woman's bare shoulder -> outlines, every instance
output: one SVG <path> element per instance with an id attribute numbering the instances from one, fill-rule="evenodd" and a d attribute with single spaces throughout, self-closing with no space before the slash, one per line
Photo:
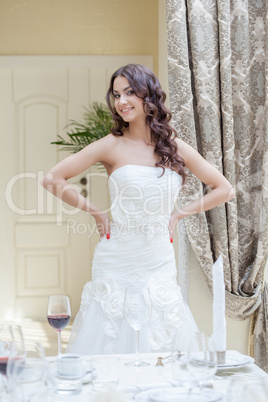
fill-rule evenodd
<path id="1" fill-rule="evenodd" d="M 102 158 L 110 152 L 113 151 L 119 142 L 117 137 L 112 134 L 107 134 L 107 135 L 93 142 L 87 146 L 88 152 L 92 152 L 93 151 L 99 155 Z"/>
<path id="2" fill-rule="evenodd" d="M 96 142 L 98 142 L 98 149 L 101 149 L 100 159 L 99 162 L 101 162 L 106 168 L 108 172 L 112 170 L 113 166 L 117 163 L 118 159 L 122 153 L 122 144 L 123 140 L 121 136 L 116 136 L 112 134 L 109 134 Z"/>
<path id="3" fill-rule="evenodd" d="M 121 137 L 119 136 L 113 135 L 111 132 L 104 137 L 97 141 L 102 145 L 111 146 L 115 146 L 119 144 L 121 140 Z"/>

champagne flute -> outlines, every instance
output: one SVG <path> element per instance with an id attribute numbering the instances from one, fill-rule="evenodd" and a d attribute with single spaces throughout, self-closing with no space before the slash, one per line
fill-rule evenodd
<path id="1" fill-rule="evenodd" d="M 149 288 L 143 288 L 131 287 L 126 289 L 125 293 L 123 310 L 125 319 L 131 327 L 135 330 L 136 346 L 136 357 L 134 362 L 125 363 L 125 365 L 130 366 L 134 366 L 139 367 L 151 365 L 149 363 L 141 361 L 139 354 L 139 332 L 142 326 L 143 326 L 149 322 L 151 315 L 151 301 L 149 292 Z"/>
<path id="2" fill-rule="evenodd" d="M 53 295 L 49 297 L 48 305 L 47 318 L 49 323 L 53 328 L 57 330 L 58 338 L 58 355 L 61 355 L 61 331 L 69 324 L 71 316 L 71 311 L 69 297 L 65 295 Z"/>
<path id="3" fill-rule="evenodd" d="M 174 335 L 171 352 L 171 368 L 176 387 L 184 387 L 189 393 L 192 387 L 193 378 L 191 374 L 188 370 L 187 363 L 187 356 L 185 356 L 185 352 L 188 348 L 189 339 L 187 337 L 186 341 L 184 335 L 180 328 L 178 328 Z"/>
<path id="4" fill-rule="evenodd" d="M 191 373 L 196 383 L 203 387 L 203 381 L 207 379 L 208 373 L 208 352 L 205 334 L 201 332 L 198 332 L 190 339 L 188 347 L 187 358 L 187 366 L 189 373 Z"/>

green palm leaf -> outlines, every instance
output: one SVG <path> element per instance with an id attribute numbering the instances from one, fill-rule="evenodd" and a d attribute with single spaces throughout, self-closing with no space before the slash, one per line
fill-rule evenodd
<path id="1" fill-rule="evenodd" d="M 67 139 L 63 138 L 62 136 L 58 135 L 58 141 L 51 142 L 51 144 L 61 145 L 60 151 L 68 151 L 72 153 L 76 153 L 85 147 L 89 144 L 97 140 L 102 138 L 111 132 L 112 124 L 112 120 L 111 113 L 108 107 L 100 103 L 94 102 L 89 109 L 85 108 L 84 117 L 84 122 L 79 122 L 75 120 L 70 120 L 70 123 L 65 127 L 70 129 L 67 132 Z"/>

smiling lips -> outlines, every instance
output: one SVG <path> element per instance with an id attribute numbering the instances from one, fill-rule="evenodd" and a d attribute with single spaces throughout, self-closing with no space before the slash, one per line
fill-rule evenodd
<path id="1" fill-rule="evenodd" d="M 126 113 L 133 109 L 135 107 L 129 107 L 121 110 L 122 113 Z"/>

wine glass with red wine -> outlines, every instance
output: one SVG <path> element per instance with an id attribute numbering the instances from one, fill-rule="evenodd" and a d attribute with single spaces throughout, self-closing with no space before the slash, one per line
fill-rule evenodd
<path id="1" fill-rule="evenodd" d="M 19 360 L 21 361 L 25 361 L 26 354 L 24 338 L 21 326 L 19 325 L 12 325 L 11 328 L 13 336 L 13 345 L 11 353 L 9 355 L 6 371 L 6 375 L 9 381 L 12 376 L 14 366 Z"/>
<path id="2" fill-rule="evenodd" d="M 6 384 L 7 366 L 9 358 L 12 356 L 14 347 L 14 338 L 12 330 L 12 326 L 10 325 L 2 324 L 4 325 L 0 325 L 0 379 L 0 394 L 5 394 L 6 390 Z"/>
<path id="3" fill-rule="evenodd" d="M 58 355 L 62 354 L 61 353 L 61 331 L 69 324 L 71 316 L 71 310 L 70 306 L 69 297 L 65 295 L 53 295 L 49 297 L 48 305 L 47 318 L 49 323 L 53 328 L 57 330 L 58 336 Z"/>

